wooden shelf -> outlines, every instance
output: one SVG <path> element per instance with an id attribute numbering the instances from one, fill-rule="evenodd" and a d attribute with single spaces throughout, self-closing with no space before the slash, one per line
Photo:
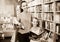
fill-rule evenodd
<path id="1" fill-rule="evenodd" d="M 60 21 L 59 23 L 57 22 L 54 23 L 60 24 Z"/>
<path id="2" fill-rule="evenodd" d="M 48 12 L 44 12 L 47 13 L 53 13 L 53 11 L 46 11 Z"/>
<path id="3" fill-rule="evenodd" d="M 32 13 L 36 13 L 34 12 L 29 12 Z"/>
<path id="4" fill-rule="evenodd" d="M 50 2 L 44 2 L 44 4 L 52 4 L 53 2 L 54 1 Z"/>
<path id="5" fill-rule="evenodd" d="M 55 11 L 58 13 L 60 13 L 60 11 Z"/>
<path id="6" fill-rule="evenodd" d="M 43 20 L 45 21 L 53 23 L 55 21 L 47 20 Z"/>
<path id="7" fill-rule="evenodd" d="M 49 31 L 51 30 L 49 29 L 48 29 L 44 28 Z"/>
<path id="8" fill-rule="evenodd" d="M 60 33 L 55 33 L 58 35 L 60 35 Z"/>
<path id="9" fill-rule="evenodd" d="M 60 0 L 55 0 L 55 2 L 59 2 L 58 1 L 60 2 Z"/>
<path id="10" fill-rule="evenodd" d="M 42 13 L 42 11 L 38 12 L 35 13 Z"/>
<path id="11" fill-rule="evenodd" d="M 32 7 L 35 6 L 43 4 L 41 3 L 37 3 L 37 5 L 35 1 L 31 1 L 33 2 L 28 3 L 28 7 Z"/>

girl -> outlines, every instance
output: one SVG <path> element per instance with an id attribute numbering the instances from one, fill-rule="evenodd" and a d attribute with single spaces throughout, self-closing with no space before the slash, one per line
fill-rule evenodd
<path id="1" fill-rule="evenodd" d="M 40 30 L 42 33 L 42 29 L 38 26 L 39 24 L 39 22 L 37 18 L 33 18 L 32 25 L 33 23 L 33 26 L 30 31 L 30 35 L 29 39 L 30 37 L 30 42 L 40 42 L 40 36 L 41 38 Z"/>

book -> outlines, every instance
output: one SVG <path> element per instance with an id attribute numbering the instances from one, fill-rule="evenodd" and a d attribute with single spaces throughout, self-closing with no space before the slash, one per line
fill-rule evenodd
<path id="1" fill-rule="evenodd" d="M 60 24 L 56 24 L 56 33 L 60 33 Z"/>
<path id="2" fill-rule="evenodd" d="M 54 23 L 50 23 L 50 31 L 54 31 L 53 32 L 55 31 L 54 27 Z"/>
<path id="3" fill-rule="evenodd" d="M 51 18 L 49 13 L 46 13 L 46 19 L 48 22 L 50 18 Z"/>
<path id="4" fill-rule="evenodd" d="M 56 5 L 57 9 L 55 10 L 60 11 L 60 2 L 57 2 Z"/>
<path id="5" fill-rule="evenodd" d="M 30 12 L 34 12 L 34 10 L 35 12 L 34 7 L 31 7 L 27 10 Z"/>
<path id="6" fill-rule="evenodd" d="M 45 21 L 42 21 L 42 27 L 44 30 L 45 26 Z"/>
<path id="7" fill-rule="evenodd" d="M 41 12 L 42 10 L 42 5 L 37 5 L 36 8 L 36 12 Z"/>
<path id="8" fill-rule="evenodd" d="M 41 14 L 42 16 L 42 13 L 37 13 L 38 17 L 37 15 L 37 18 L 40 19 L 42 18 Z"/>
<path id="9" fill-rule="evenodd" d="M 49 12 L 49 4 L 45 4 L 44 7 L 44 12 Z"/>
<path id="10" fill-rule="evenodd" d="M 47 20 L 47 13 L 44 13 L 44 20 Z"/>
<path id="11" fill-rule="evenodd" d="M 54 19 L 54 20 L 56 23 L 60 23 L 60 14 L 56 13 Z"/>
<path id="12" fill-rule="evenodd" d="M 53 14 L 54 13 L 49 13 L 49 20 L 52 21 L 53 21 L 53 17 L 54 19 Z"/>
<path id="13" fill-rule="evenodd" d="M 59 26 L 56 26 L 56 32 L 59 33 Z"/>
<path id="14" fill-rule="evenodd" d="M 39 19 L 43 18 L 42 17 L 42 15 L 41 17 L 42 13 L 34 13 L 32 14 L 34 18 L 35 17 Z"/>
<path id="15" fill-rule="evenodd" d="M 46 24 L 46 29 L 50 30 L 50 22 L 44 22 L 46 23 L 45 26 Z"/>
<path id="16" fill-rule="evenodd" d="M 39 27 L 43 28 L 42 27 L 42 20 L 39 20 Z"/>
<path id="17" fill-rule="evenodd" d="M 52 2 L 50 5 L 49 3 L 49 11 L 53 11 L 54 6 Z"/>
<path id="18" fill-rule="evenodd" d="M 44 20 L 44 15 L 45 14 L 41 13 L 41 19 Z"/>

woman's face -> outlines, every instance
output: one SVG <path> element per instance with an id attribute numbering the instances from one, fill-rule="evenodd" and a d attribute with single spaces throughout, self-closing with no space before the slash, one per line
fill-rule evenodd
<path id="1" fill-rule="evenodd" d="M 20 7 L 24 10 L 27 6 L 27 3 L 25 1 L 23 4 L 22 2 L 22 7 Z"/>
<path id="2" fill-rule="evenodd" d="M 37 19 L 33 19 L 33 23 L 32 21 L 33 26 L 37 26 L 38 22 L 37 23 Z"/>

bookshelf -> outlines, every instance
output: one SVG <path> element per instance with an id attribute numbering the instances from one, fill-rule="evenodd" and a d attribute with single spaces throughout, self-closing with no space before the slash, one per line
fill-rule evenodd
<path id="1" fill-rule="evenodd" d="M 53 32 L 53 34 L 55 34 L 60 35 L 60 0 L 39 0 L 38 4 L 36 1 L 38 0 L 34 0 L 34 1 L 28 3 L 28 7 L 30 7 L 27 9 L 34 7 L 35 7 L 34 10 L 33 15 L 32 12 L 30 12 L 33 16 L 34 14 L 34 17 L 38 18 L 38 19 L 40 23 L 40 25 L 39 23 L 40 27 L 45 28 L 43 29 L 50 31 L 48 32 Z M 32 3 L 33 5 L 31 5 Z M 55 38 L 54 41 L 55 42 Z M 42 1 L 42 2 L 41 3 L 41 1 Z M 34 3 L 35 3 L 36 4 L 34 4 Z M 32 16 L 32 18 L 33 18 L 33 17 Z"/>
<path id="2" fill-rule="evenodd" d="M 53 7 L 54 9 L 54 3 L 44 3 L 44 12 L 54 12 L 53 9 L 54 11 Z"/>

